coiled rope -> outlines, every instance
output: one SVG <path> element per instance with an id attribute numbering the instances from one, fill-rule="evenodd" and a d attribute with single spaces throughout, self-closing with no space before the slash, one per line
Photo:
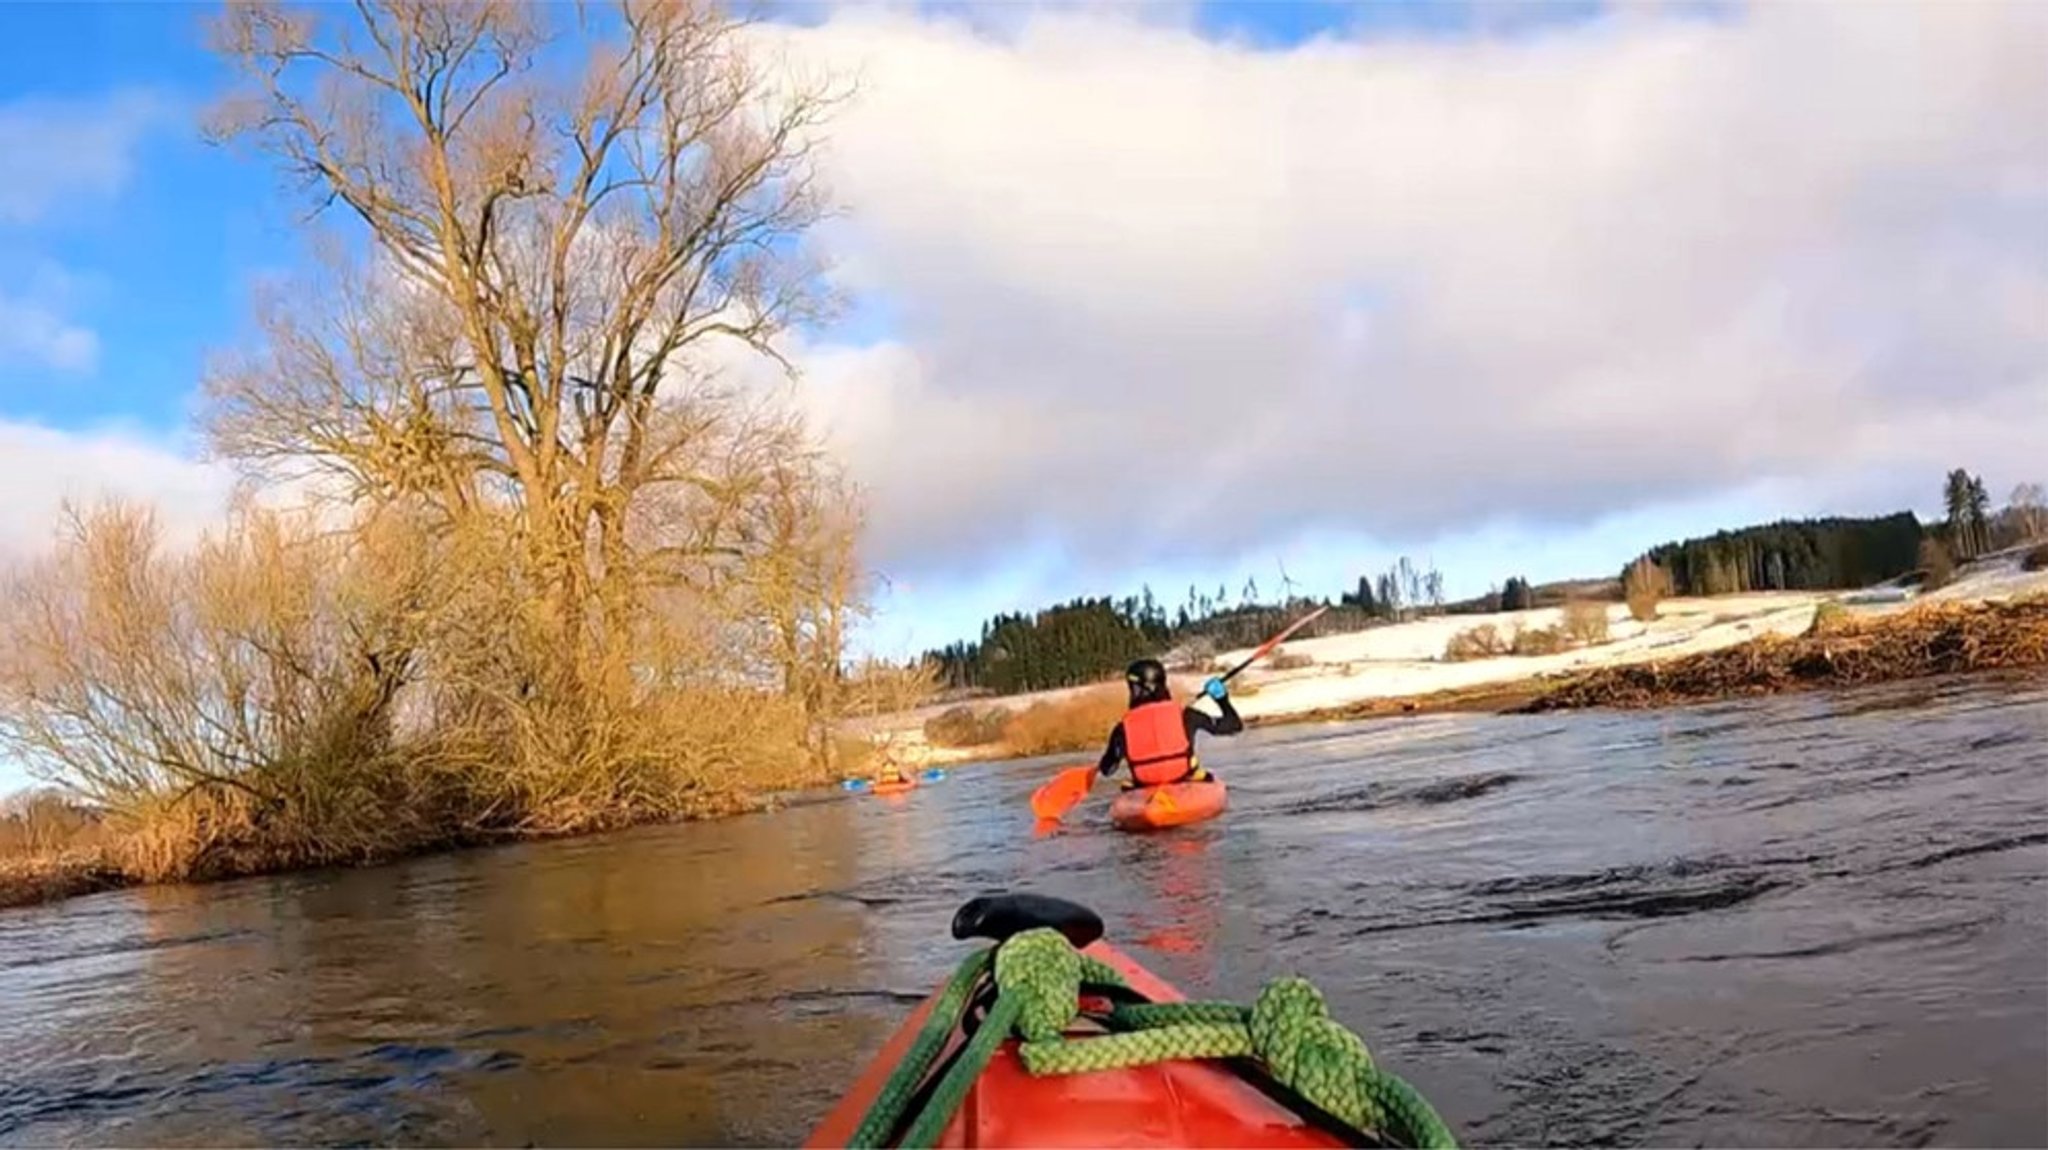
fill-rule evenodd
<path id="1" fill-rule="evenodd" d="M 1020 932 L 993 950 L 993 973 L 998 994 L 988 1016 L 916 1114 L 898 1145 L 905 1147 L 933 1146 L 1002 1041 L 1014 1034 L 1020 1039 L 1019 1060 L 1033 1076 L 1087 1073 L 1180 1060 L 1254 1057 L 1273 1079 L 1322 1112 L 1363 1134 L 1417 1148 L 1455 1148 L 1454 1136 L 1429 1103 L 1409 1083 L 1377 1067 L 1360 1038 L 1329 1018 L 1322 995 L 1308 981 L 1290 976 L 1267 983 L 1251 1007 L 1215 1002 L 1117 1004 L 1102 1020 L 1112 1034 L 1068 1038 L 1064 1032 L 1079 1018 L 1081 993 L 1089 987 L 1129 990 L 1116 970 L 1079 952 L 1056 930 L 1042 927 Z M 991 965 L 989 949 L 968 958 L 944 988 L 908 1052 L 887 1081 L 849 1142 L 856 1147 L 886 1147 Z"/>

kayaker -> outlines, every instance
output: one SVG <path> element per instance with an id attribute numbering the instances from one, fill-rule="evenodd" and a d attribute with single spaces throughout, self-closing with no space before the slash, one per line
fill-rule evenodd
<path id="1" fill-rule="evenodd" d="M 1105 777 L 1114 773 L 1120 763 L 1129 763 L 1132 777 L 1124 786 L 1155 786 L 1187 781 L 1208 781 L 1212 776 L 1200 764 L 1193 746 L 1196 733 L 1224 736 L 1239 734 L 1245 727 L 1228 696 L 1227 685 L 1214 676 L 1205 683 L 1203 693 L 1218 704 L 1220 716 L 1212 716 L 1191 706 L 1183 708 L 1172 699 L 1165 666 L 1156 659 L 1141 659 L 1130 664 L 1126 674 L 1130 708 L 1111 733 L 1096 770 Z"/>

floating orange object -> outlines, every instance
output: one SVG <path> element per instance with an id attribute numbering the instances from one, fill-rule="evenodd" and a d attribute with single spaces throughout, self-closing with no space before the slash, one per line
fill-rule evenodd
<path id="1" fill-rule="evenodd" d="M 918 784 L 914 779 L 905 778 L 890 780 L 877 780 L 871 784 L 870 789 L 873 793 L 881 795 L 895 794 L 907 792 L 916 788 Z"/>
<path id="2" fill-rule="evenodd" d="M 1034 1077 L 1021 1065 L 1015 1038 L 1005 1039 L 935 1142 L 937 1147 L 1093 1147 L 1339 1147 L 1353 1144 L 1290 1109 L 1222 1061 L 1171 1061 L 1117 1069 Z M 803 1145 L 810 1147 L 845 1147 L 935 1006 L 935 994 L 911 1014 Z M 1176 989 L 1104 941 L 1095 941 L 1082 951 L 1116 969 L 1135 991 L 1156 1002 L 1186 1001 Z M 965 1040 L 955 1032 L 939 1062 L 944 1065 Z"/>
<path id="3" fill-rule="evenodd" d="M 1220 814 L 1227 806 L 1227 788 L 1219 779 L 1199 782 L 1186 782 L 1139 788 L 1123 792 L 1110 805 L 1111 822 L 1118 830 L 1137 831 L 1167 828 L 1201 822 Z"/>

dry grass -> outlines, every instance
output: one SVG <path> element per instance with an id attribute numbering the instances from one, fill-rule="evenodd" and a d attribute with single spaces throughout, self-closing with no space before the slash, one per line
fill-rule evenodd
<path id="1" fill-rule="evenodd" d="M 950 748 L 971 748 L 992 745 L 1002 741 L 1013 716 L 1007 707 L 976 707 L 964 704 L 949 709 L 927 721 L 924 726 L 925 737 L 934 746 Z"/>
<path id="2" fill-rule="evenodd" d="M 29 904 L 104 889 L 121 881 L 117 870 L 107 856 L 113 839 L 100 813 L 69 801 L 54 791 L 40 790 L 0 799 L 0 907 Z"/>
<path id="3" fill-rule="evenodd" d="M 46 789 L 26 792 L 0 798 L 0 859 L 24 859 L 82 849 L 96 849 L 105 842 L 106 834 L 103 817 L 95 810 L 67 800 L 58 792 Z"/>
<path id="4" fill-rule="evenodd" d="M 1838 634 L 1853 627 L 1854 622 L 1847 608 L 1840 603 L 1832 600 L 1826 600 L 1816 606 L 1814 617 L 1806 633 L 1810 636 L 1824 636 Z"/>
<path id="5" fill-rule="evenodd" d="M 1006 753 L 1017 758 L 1099 749 L 1128 708 L 1127 690 L 1120 684 L 1107 684 L 1083 690 L 1060 702 L 1039 702 L 1012 715 L 1001 740 Z"/>
<path id="6" fill-rule="evenodd" d="M 125 885 L 127 880 L 94 853 L 37 856 L 32 859 L 0 858 L 0 908 L 28 905 L 86 894 Z"/>
<path id="7" fill-rule="evenodd" d="M 1001 741 L 1003 752 L 1012 758 L 1100 750 L 1128 709 L 1128 691 L 1121 682 L 1097 685 L 1075 693 L 1060 702 L 1038 702 L 1010 716 Z M 1185 700 L 1196 696 L 1199 679 L 1170 679 L 1169 685 L 1174 697 Z M 1239 698 L 1257 693 L 1253 689 L 1232 689 Z"/>
<path id="8" fill-rule="evenodd" d="M 2001 604 L 1924 604 L 1894 615 L 1846 622 L 1795 638 L 1768 636 L 1734 647 L 1659 663 L 1617 666 L 1587 671 L 1552 689 L 1524 708 L 1533 712 L 1589 707 L 1648 707 L 1832 686 L 1851 686 L 1937 675 L 2048 666 L 2048 599 L 2024 599 Z"/>

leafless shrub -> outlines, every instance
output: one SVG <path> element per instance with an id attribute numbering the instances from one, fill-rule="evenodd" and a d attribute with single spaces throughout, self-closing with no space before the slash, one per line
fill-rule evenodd
<path id="1" fill-rule="evenodd" d="M 1315 665 L 1316 661 L 1312 656 L 1296 652 L 1290 652 L 1282 647 L 1274 650 L 1267 658 L 1266 665 L 1271 671 L 1283 671 L 1303 669 Z"/>
<path id="2" fill-rule="evenodd" d="M 1937 590 L 1954 581 L 1955 561 L 1949 546 L 1940 539 L 1929 537 L 1921 541 L 1919 552 L 1920 568 L 1924 576 L 1920 590 L 1927 591 Z"/>
<path id="3" fill-rule="evenodd" d="M 1464 661 L 1494 657 L 1510 654 L 1510 644 L 1502 639 L 1496 626 L 1490 622 L 1462 630 L 1454 634 L 1447 642 L 1443 658 L 1447 661 Z"/>
<path id="4" fill-rule="evenodd" d="M 1646 557 L 1639 558 L 1628 570 L 1624 582 L 1624 595 L 1631 617 L 1642 623 L 1656 619 L 1658 602 L 1672 594 L 1673 586 L 1669 572 Z"/>
<path id="5" fill-rule="evenodd" d="M 1528 628 L 1517 625 L 1512 632 L 1509 640 L 1512 655 L 1528 657 L 1558 654 L 1570 648 L 1571 643 L 1560 627 Z"/>
<path id="6" fill-rule="evenodd" d="M 952 748 L 967 748 L 991 745 L 1001 741 L 1013 714 L 1005 707 L 979 708 L 969 705 L 961 705 L 949 709 L 927 721 L 924 730 L 927 739 L 936 746 Z"/>
<path id="7" fill-rule="evenodd" d="M 1564 637 L 1573 645 L 1593 645 L 1608 642 L 1609 634 L 1608 612 L 1605 604 L 1581 600 L 1571 600 L 1564 605 L 1559 626 Z"/>

